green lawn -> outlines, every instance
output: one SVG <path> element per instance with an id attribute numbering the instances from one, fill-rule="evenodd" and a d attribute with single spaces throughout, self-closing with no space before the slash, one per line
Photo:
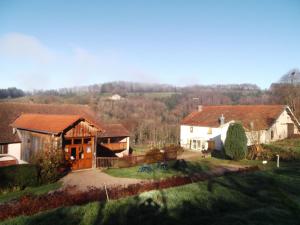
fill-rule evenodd
<path id="1" fill-rule="evenodd" d="M 169 169 L 165 169 L 157 168 L 157 164 L 150 164 L 151 168 L 153 169 L 152 172 L 146 173 L 148 172 L 138 172 L 138 171 L 141 166 L 137 166 L 128 168 L 111 168 L 103 171 L 106 173 L 112 176 L 119 177 L 134 178 L 141 179 L 157 179 L 169 177 L 177 175 L 186 175 L 194 173 L 197 173 L 210 170 L 213 165 L 208 161 L 204 161 L 204 160 L 200 162 L 198 161 L 186 161 L 187 165 L 187 167 L 177 166 L 175 161 L 171 161 L 167 162 L 168 168 Z"/>
<path id="2" fill-rule="evenodd" d="M 270 162 L 269 161 L 267 165 L 263 165 L 261 161 L 247 160 L 237 161 L 217 159 L 215 158 L 198 158 L 191 161 L 186 161 L 188 167 L 184 168 L 180 167 L 176 167 L 175 161 L 168 161 L 168 169 L 164 170 L 157 168 L 157 164 L 153 164 L 149 165 L 153 168 L 153 171 L 149 173 L 145 172 L 137 172 L 141 166 L 137 166 L 128 168 L 112 168 L 104 170 L 104 172 L 112 176 L 119 177 L 127 178 L 148 179 L 159 179 L 174 176 L 188 175 L 190 174 L 197 173 L 206 172 L 216 167 L 220 166 L 241 165 L 254 166 L 258 166 L 262 170 L 268 169 L 277 167 L 275 162 Z"/>
<path id="3" fill-rule="evenodd" d="M 41 195 L 49 192 L 50 191 L 55 190 L 61 187 L 61 183 L 60 182 L 56 182 L 56 183 L 49 184 L 36 187 L 29 187 L 24 190 L 20 191 L 16 191 L 10 192 L 3 194 L 0 195 L 0 203 L 3 203 L 12 200 L 20 198 L 21 196 L 30 194 L 33 195 Z"/>
<path id="4" fill-rule="evenodd" d="M 284 149 L 288 149 L 293 151 L 298 152 L 300 153 L 300 139 L 298 138 L 294 138 L 296 139 L 287 139 L 275 142 L 269 145 L 271 145 L 276 146 L 281 148 Z"/>
<path id="5" fill-rule="evenodd" d="M 300 162 L 286 164 L 278 169 L 272 169 L 251 173 L 230 175 L 178 187 L 148 192 L 136 196 L 113 201 L 106 203 L 95 202 L 81 206 L 65 207 L 49 211 L 32 216 L 23 216 L 10 220 L 5 221 L 1 224 L 11 225 L 16 224 L 20 225 L 35 224 L 43 225 L 52 224 L 58 225 L 65 224 L 90 224 L 94 225 L 99 224 L 131 224 L 129 225 L 141 224 L 145 225 L 152 224 L 157 224 L 161 225 L 170 224 L 182 224 L 187 225 L 191 224 L 204 225 L 208 224 L 229 225 L 292 225 L 299 224 L 300 218 Z"/>

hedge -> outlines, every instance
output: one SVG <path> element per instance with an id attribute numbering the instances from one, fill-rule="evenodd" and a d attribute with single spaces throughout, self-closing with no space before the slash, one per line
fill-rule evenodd
<path id="1" fill-rule="evenodd" d="M 4 167 L 0 167 L 0 189 L 7 189 L 18 188 L 23 189 L 29 186 L 36 186 L 39 184 L 38 171 L 37 167 L 35 165 L 27 164 L 21 164 L 19 165 L 15 165 Z"/>

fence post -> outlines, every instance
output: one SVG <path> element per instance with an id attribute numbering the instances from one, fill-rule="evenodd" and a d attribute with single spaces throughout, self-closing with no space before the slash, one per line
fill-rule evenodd
<path id="1" fill-rule="evenodd" d="M 109 198 L 107 188 L 105 183 L 104 185 L 107 199 L 108 202 L 109 200 Z"/>

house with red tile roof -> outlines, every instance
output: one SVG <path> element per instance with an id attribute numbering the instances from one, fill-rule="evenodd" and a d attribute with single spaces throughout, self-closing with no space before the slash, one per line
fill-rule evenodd
<path id="1" fill-rule="evenodd" d="M 180 132 L 180 140 L 181 146 L 187 149 L 198 150 L 217 149 L 218 150 L 222 149 L 225 141 L 228 128 L 231 123 L 238 122 L 242 123 L 248 138 L 248 145 L 251 145 L 259 143 L 268 143 L 290 137 L 300 133 L 300 126 L 299 122 L 289 107 L 284 105 L 219 105 L 217 106 L 199 106 L 197 111 L 192 112 L 181 121 Z"/>
<path id="2" fill-rule="evenodd" d="M 100 121 L 96 115 L 88 106 L 72 105 L 33 104 L 11 103 L 0 103 L 0 166 L 4 166 L 19 163 L 27 163 L 36 152 L 50 150 L 63 151 L 66 159 L 70 164 L 73 170 L 96 167 L 96 157 L 109 154 L 109 156 L 120 157 L 129 154 L 129 132 L 120 124 L 107 124 Z"/>

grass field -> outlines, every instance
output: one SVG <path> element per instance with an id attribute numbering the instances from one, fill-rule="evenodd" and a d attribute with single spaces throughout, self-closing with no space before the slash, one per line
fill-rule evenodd
<path id="1" fill-rule="evenodd" d="M 296 152 L 300 153 L 300 139 L 298 138 L 296 139 L 287 139 L 275 142 L 269 145 L 271 145 L 276 146 L 281 148 L 284 149 L 289 149 Z"/>
<path id="2" fill-rule="evenodd" d="M 156 163 L 154 164 L 150 164 L 151 168 L 152 168 L 152 172 L 146 173 L 148 172 L 138 172 L 138 171 L 141 166 L 137 166 L 128 168 L 111 168 L 103 171 L 106 173 L 112 176 L 119 177 L 134 178 L 143 179 L 159 179 L 174 176 L 183 175 L 187 175 L 189 174 L 202 172 L 210 170 L 213 166 L 209 161 L 201 161 L 203 162 L 195 161 L 187 161 L 187 167 L 176 167 L 176 162 L 174 161 L 170 161 L 168 162 L 167 163 L 168 167 L 169 168 L 165 169 L 158 168 Z"/>
<path id="3" fill-rule="evenodd" d="M 199 224 L 203 225 L 207 224 L 230 225 L 275 225 L 279 224 L 292 225 L 299 224 L 300 216 L 300 163 L 289 163 L 278 169 L 272 169 L 251 173 L 236 175 L 229 175 L 205 181 L 168 189 L 153 191 L 144 193 L 138 196 L 102 203 L 96 202 L 81 206 L 67 207 L 49 211 L 29 217 L 22 216 L 11 220 L 4 221 L 2 224 L 12 225 L 15 224 L 21 225 L 34 224 L 46 225 L 75 224 L 90 224 L 94 225 L 99 224 L 141 224 L 145 225 L 152 224 L 183 224 L 187 225 L 192 224 Z"/>
<path id="4" fill-rule="evenodd" d="M 204 158 L 206 159 L 200 158 L 192 161 L 186 161 L 187 165 L 187 168 L 176 167 L 175 161 L 171 161 L 167 162 L 168 166 L 167 170 L 157 168 L 157 164 L 150 164 L 151 168 L 153 168 L 152 172 L 146 173 L 148 172 L 137 172 L 141 166 L 137 166 L 128 168 L 112 168 L 104 170 L 104 172 L 112 176 L 126 178 L 149 179 L 159 179 L 174 176 L 188 175 L 190 174 L 197 173 L 206 172 L 216 167 L 221 166 L 234 165 L 238 165 L 259 166 L 261 170 L 269 169 L 271 168 L 275 168 L 276 166 L 275 162 L 270 162 L 266 165 L 264 165 L 259 161 L 242 160 L 242 161 L 223 160 L 214 158 Z"/>
<path id="5" fill-rule="evenodd" d="M 55 190 L 61 187 L 61 183 L 60 182 L 56 182 L 56 183 L 49 184 L 36 187 L 29 187 L 24 190 L 20 191 L 16 191 L 10 192 L 3 194 L 0 195 L 0 204 L 8 201 L 20 198 L 21 196 L 30 194 L 31 195 L 41 195 L 49 192 L 50 191 Z"/>

